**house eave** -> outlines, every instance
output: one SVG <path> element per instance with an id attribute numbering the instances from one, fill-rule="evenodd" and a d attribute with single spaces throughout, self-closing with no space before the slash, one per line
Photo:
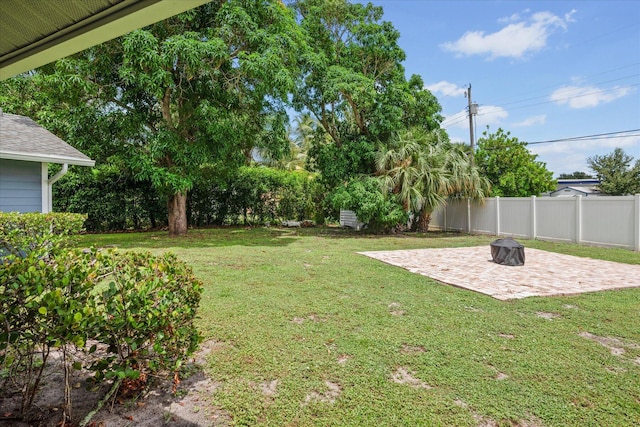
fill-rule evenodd
<path id="1" fill-rule="evenodd" d="M 0 57 L 0 81 L 52 62 L 60 58 L 68 56 L 130 32 L 207 3 L 212 0 L 134 0 L 124 2 L 96 15 L 89 16 L 84 20 L 68 27 L 63 28 L 43 39 Z M 53 1 L 51 7 L 56 7 Z"/>
<path id="2" fill-rule="evenodd" d="M 20 153 L 0 150 L 0 158 L 11 160 L 26 161 L 44 163 L 66 164 L 91 167 L 95 166 L 95 161 L 90 159 L 85 159 L 62 156 L 57 155 L 35 154 Z"/>

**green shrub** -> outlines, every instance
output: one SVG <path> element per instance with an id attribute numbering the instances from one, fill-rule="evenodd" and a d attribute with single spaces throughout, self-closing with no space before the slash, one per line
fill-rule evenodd
<path id="1" fill-rule="evenodd" d="M 401 205 L 392 198 L 384 196 L 376 179 L 371 177 L 361 177 L 349 181 L 346 185 L 340 186 L 329 196 L 331 203 L 336 210 L 344 209 L 354 211 L 358 219 L 368 225 L 368 229 L 375 232 L 382 231 L 388 231 L 407 222 L 407 213 L 403 210 Z"/>
<path id="2" fill-rule="evenodd" d="M 193 324 L 200 299 L 202 285 L 185 263 L 181 262 L 172 254 L 154 256 L 149 253 L 126 253 L 108 252 L 97 253 L 96 261 L 105 267 L 102 275 L 107 278 L 102 285 L 104 289 L 98 292 L 94 301 L 95 312 L 100 317 L 94 339 L 109 346 L 109 352 L 118 356 L 111 359 L 103 359 L 92 367 L 97 373 L 98 378 L 114 376 L 124 377 L 131 371 L 135 377 L 140 371 L 147 369 L 154 371 L 161 369 L 177 370 L 186 356 L 196 350 L 200 337 Z"/>
<path id="3" fill-rule="evenodd" d="M 36 213 L 13 213 L 0 212 L 0 256 L 10 254 L 18 255 L 33 251 L 46 251 L 57 245 L 62 245 L 68 242 L 71 237 L 83 230 L 83 226 L 87 215 L 63 213 L 50 213 L 46 214 Z"/>
<path id="4" fill-rule="evenodd" d="M 196 184 L 189 194 L 188 207 L 190 223 L 198 226 L 214 224 L 261 223 L 290 219 L 297 220 L 309 219 L 315 217 L 315 207 L 313 198 L 315 182 L 314 175 L 304 171 L 290 171 L 265 167 L 240 167 L 237 172 L 225 180 L 212 180 L 204 179 Z"/>
<path id="5" fill-rule="evenodd" d="M 196 349 L 200 337 L 193 323 L 203 287 L 189 267 L 171 254 L 156 256 L 146 253 L 87 250 L 68 250 L 60 243 L 69 233 L 78 229 L 79 219 L 73 216 L 18 216 L 13 214 L 4 216 L 2 236 L 12 245 L 27 245 L 30 250 L 20 254 L 11 254 L 0 258 L 0 379 L 0 393 L 9 391 L 13 383 L 22 394 L 22 413 L 26 413 L 33 402 L 51 351 L 55 348 L 63 353 L 65 377 L 70 366 L 94 370 L 96 381 L 111 378 L 135 379 L 143 373 L 164 369 L 177 370 L 188 355 Z M 83 366 L 82 360 L 72 360 L 68 355 L 72 347 L 82 353 L 92 353 L 93 362 Z M 69 396 L 68 381 L 64 381 L 65 396 Z M 101 343 L 106 351 L 96 352 Z M 64 234 L 54 234 L 49 230 L 59 230 Z M 40 240 L 54 243 L 43 246 Z"/>

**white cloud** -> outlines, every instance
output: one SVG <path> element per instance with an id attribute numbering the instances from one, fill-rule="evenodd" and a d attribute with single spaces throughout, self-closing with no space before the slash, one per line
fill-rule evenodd
<path id="1" fill-rule="evenodd" d="M 549 170 L 553 171 L 555 175 L 577 171 L 590 172 L 586 159 L 597 154 L 601 155 L 610 153 L 617 147 L 623 148 L 629 154 L 636 158 L 640 158 L 636 153 L 640 153 L 640 135 L 629 136 L 629 135 L 619 134 L 592 140 L 570 141 L 544 144 L 531 145 L 527 147 L 534 153 L 539 155 L 541 160 L 546 162 Z"/>
<path id="2" fill-rule="evenodd" d="M 466 87 L 460 87 L 453 83 L 446 81 L 441 81 L 424 87 L 433 93 L 439 93 L 445 96 L 462 96 L 466 91 Z"/>
<path id="3" fill-rule="evenodd" d="M 593 86 L 565 86 L 553 92 L 550 98 L 553 101 L 561 105 L 568 104 L 571 108 L 578 109 L 595 107 L 602 103 L 607 103 L 625 96 L 631 92 L 631 88 L 618 86 L 608 89 L 603 89 Z"/>
<path id="4" fill-rule="evenodd" d="M 504 108 L 497 106 L 483 105 L 478 108 L 478 113 L 476 117 L 476 126 L 479 131 L 487 127 L 485 126 L 497 125 L 501 124 L 503 120 L 507 118 L 509 114 Z"/>
<path id="5" fill-rule="evenodd" d="M 522 19 L 519 15 L 515 14 L 508 18 L 503 18 L 502 23 L 512 22 L 496 32 L 487 34 L 483 31 L 469 31 L 457 40 L 453 42 L 447 42 L 440 45 L 443 50 L 454 52 L 459 56 L 484 55 L 492 59 L 500 57 L 519 58 L 539 51 L 546 47 L 548 37 L 555 31 L 559 29 L 566 29 L 569 22 L 574 22 L 572 16 L 576 11 L 573 10 L 562 18 L 549 12 L 536 12 L 527 19 Z"/>
<path id="6" fill-rule="evenodd" d="M 487 126 L 500 125 L 504 119 L 508 118 L 508 112 L 501 107 L 487 105 L 485 106 L 479 106 L 478 113 L 475 117 L 475 126 L 478 132 L 482 132 Z M 467 111 L 462 111 L 454 114 L 445 116 L 445 119 L 441 125 L 446 129 L 469 129 L 469 123 Z"/>
<path id="7" fill-rule="evenodd" d="M 508 17 L 499 18 L 498 21 L 500 23 L 504 23 L 517 22 L 522 20 L 521 16 L 517 13 L 515 13 Z"/>
<path id="8" fill-rule="evenodd" d="M 466 111 L 462 111 L 457 113 L 449 115 L 445 115 L 443 120 L 442 125 L 445 129 L 458 128 L 468 128 L 468 115 Z"/>
<path id="9" fill-rule="evenodd" d="M 515 123 L 511 126 L 516 127 L 528 127 L 536 125 L 541 125 L 545 123 L 546 119 L 546 115 L 542 114 L 544 115 L 539 115 L 530 117 L 520 122 Z"/>

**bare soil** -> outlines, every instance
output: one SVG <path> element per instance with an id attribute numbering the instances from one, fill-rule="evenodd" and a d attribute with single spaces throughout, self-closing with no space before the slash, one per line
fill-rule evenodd
<path id="1" fill-rule="evenodd" d="M 208 377 L 202 368 L 207 354 L 216 349 L 216 342 L 204 343 L 185 368 L 186 378 L 182 378 L 174 394 L 173 375 L 157 376 L 150 378 L 147 387 L 134 395 L 126 398 L 117 395 L 105 403 L 104 407 L 90 419 L 89 427 L 123 427 L 127 426 L 154 427 L 164 426 L 191 427 L 227 426 L 231 424 L 229 415 L 211 405 L 211 397 L 219 385 Z M 41 388 L 27 420 L 18 418 L 20 403 L 20 393 L 8 394 L 4 389 L 0 400 L 0 427 L 26 427 L 31 426 L 46 427 L 63 426 L 64 378 L 62 367 L 54 360 L 44 372 Z M 105 395 L 111 386 L 109 381 L 98 386 L 86 380 L 91 376 L 87 371 L 73 371 L 71 377 L 71 421 L 64 424 L 69 427 L 76 427 Z"/>

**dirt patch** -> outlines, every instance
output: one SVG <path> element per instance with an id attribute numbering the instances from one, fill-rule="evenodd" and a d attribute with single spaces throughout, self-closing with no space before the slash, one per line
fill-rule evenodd
<path id="1" fill-rule="evenodd" d="M 342 391 L 341 387 L 337 384 L 329 381 L 324 381 L 327 388 L 325 392 L 321 393 L 314 391 L 308 394 L 305 398 L 304 404 L 308 404 L 312 402 L 317 402 L 333 404 L 340 395 Z"/>
<path id="2" fill-rule="evenodd" d="M 294 317 L 291 321 L 294 323 L 298 324 L 302 324 L 306 321 L 319 322 L 325 322 L 326 320 L 314 313 L 310 313 L 307 317 Z"/>
<path id="3" fill-rule="evenodd" d="M 561 317 L 561 315 L 557 313 L 543 312 L 536 312 L 536 316 L 549 320 L 551 320 L 556 319 Z"/>
<path id="4" fill-rule="evenodd" d="M 407 313 L 405 311 L 401 310 L 393 310 L 395 311 L 391 311 L 390 314 L 397 317 L 403 316 Z"/>
<path id="5" fill-rule="evenodd" d="M 514 427 L 543 427 L 544 425 L 540 420 L 535 417 L 531 416 L 527 419 L 519 420 L 515 422 L 510 420 L 507 424 Z M 472 412 L 472 416 L 478 427 L 497 427 L 501 424 L 490 418 L 481 415 L 473 411 Z M 470 409 L 467 403 L 460 399 L 457 399 L 453 402 L 458 406 L 465 409 Z"/>
<path id="6" fill-rule="evenodd" d="M 426 348 L 423 346 L 412 346 L 407 344 L 403 344 L 400 350 L 401 354 L 418 354 L 426 352 Z"/>
<path id="7" fill-rule="evenodd" d="M 588 332 L 581 332 L 579 335 L 584 338 L 597 342 L 606 348 L 610 350 L 611 354 L 617 356 L 622 356 L 625 352 L 625 347 L 630 348 L 636 349 L 640 348 L 637 344 L 626 344 L 621 340 L 617 338 L 609 337 L 604 337 L 595 335 Z M 640 358 L 634 362 L 639 363 Z"/>
<path id="8" fill-rule="evenodd" d="M 505 380 L 510 377 L 504 373 L 500 372 L 497 372 L 495 379 L 499 381 Z"/>
<path id="9" fill-rule="evenodd" d="M 510 339 L 514 339 L 515 337 L 515 335 L 511 334 L 499 333 L 498 336 L 502 338 Z"/>
<path id="10" fill-rule="evenodd" d="M 393 375 L 392 374 L 391 380 L 396 383 L 410 386 L 414 388 L 431 389 L 432 387 L 412 375 L 414 374 L 404 367 L 399 367 Z"/>
<path id="11" fill-rule="evenodd" d="M 156 376 L 150 379 L 148 388 L 129 400 L 117 397 L 106 402 L 104 408 L 91 418 L 92 427 L 123 427 L 127 426 L 154 427 L 165 425 L 180 427 L 193 427 L 226 426 L 231 425 L 231 418 L 224 412 L 214 407 L 209 400 L 220 385 L 206 376 L 201 365 L 206 359 L 207 354 L 220 348 L 222 344 L 211 341 L 203 343 L 201 348 L 185 366 L 185 371 L 190 374 L 180 382 L 175 393 L 173 393 L 173 376 Z M 63 413 L 63 376 L 61 366 L 56 362 L 48 364 L 43 376 L 43 383 L 34 406 L 34 410 L 29 423 L 16 419 L 2 419 L 16 414 L 19 407 L 19 396 L 15 394 L 0 400 L 0 427 L 24 427 L 31 426 L 48 427 L 59 426 Z M 72 388 L 72 417 L 73 425 L 77 425 L 96 405 L 105 395 L 111 384 L 105 383 L 95 386 L 85 380 L 91 376 L 87 371 L 72 371 L 70 381 Z"/>
<path id="12" fill-rule="evenodd" d="M 260 383 L 259 387 L 264 396 L 272 397 L 276 395 L 277 393 L 277 387 L 279 383 L 278 379 L 268 382 Z"/>
<path id="13" fill-rule="evenodd" d="M 338 357 L 337 362 L 338 364 L 343 365 L 347 363 L 352 357 L 352 356 L 344 354 Z"/>

